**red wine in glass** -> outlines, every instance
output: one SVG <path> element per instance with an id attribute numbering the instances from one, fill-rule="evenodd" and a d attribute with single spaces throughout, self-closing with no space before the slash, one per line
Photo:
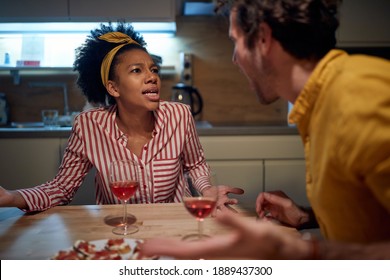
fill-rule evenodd
<path id="1" fill-rule="evenodd" d="M 209 236 L 204 234 L 203 233 L 203 220 L 207 217 L 213 212 L 217 202 L 217 196 L 206 196 L 204 197 L 200 196 L 195 197 L 187 197 L 183 198 L 183 203 L 188 212 L 196 218 L 198 222 L 198 234 L 190 234 L 183 237 L 184 240 L 188 240 L 193 241 L 200 240 Z"/>
<path id="2" fill-rule="evenodd" d="M 189 187 L 191 191 L 191 196 L 187 197 L 183 197 L 183 204 L 187 211 L 197 219 L 198 223 L 198 234 L 190 234 L 183 237 L 184 240 L 200 240 L 205 237 L 209 237 L 203 233 L 203 220 L 211 214 L 216 206 L 218 198 L 218 194 L 219 190 L 215 173 L 212 171 L 208 178 L 210 186 L 203 189 L 203 194 L 194 189 L 193 181 L 194 181 L 190 174 L 186 172 L 185 176 L 188 182 Z"/>
<path id="3" fill-rule="evenodd" d="M 206 197 L 207 198 L 197 197 L 194 197 L 190 198 L 185 198 L 184 203 L 185 206 L 189 213 L 196 217 L 197 219 L 201 219 L 202 220 L 211 214 L 216 204 L 216 200 L 211 199 Z"/>
<path id="4" fill-rule="evenodd" d="M 133 181 L 117 181 L 119 182 L 114 182 L 110 183 L 110 187 L 112 191 L 117 198 L 122 201 L 127 201 L 132 197 L 139 186 L 139 182 Z"/>
<path id="5" fill-rule="evenodd" d="M 135 225 L 128 223 L 126 206 L 128 201 L 135 193 L 139 187 L 139 166 L 136 161 L 128 160 L 119 160 L 111 163 L 110 166 L 110 180 L 109 184 L 112 192 L 123 204 L 123 221 L 120 225 L 115 227 L 112 231 L 113 233 L 121 235 L 125 235 L 137 232 L 139 228 Z"/>

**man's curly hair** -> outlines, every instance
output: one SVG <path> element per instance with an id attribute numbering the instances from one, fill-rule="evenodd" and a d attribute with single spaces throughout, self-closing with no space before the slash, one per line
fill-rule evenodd
<path id="1" fill-rule="evenodd" d="M 297 58 L 302 59 L 317 59 L 321 58 L 331 49 L 335 47 L 336 43 L 336 30 L 339 24 L 337 14 L 337 10 L 342 0 L 217 0 L 216 10 L 223 14 L 227 15 L 227 10 L 233 9 L 237 12 L 236 23 L 244 33 L 246 38 L 246 45 L 249 49 L 253 48 L 259 35 L 259 29 L 260 23 L 265 22 L 271 27 L 273 37 L 280 42 L 285 51 Z"/>
<path id="2" fill-rule="evenodd" d="M 110 32 L 121 32 L 129 36 L 140 45 L 132 44 L 123 46 L 116 54 L 112 62 L 109 75 L 109 80 L 115 80 L 115 67 L 118 63 L 118 56 L 122 53 L 130 49 L 140 49 L 146 51 L 146 43 L 141 35 L 135 31 L 132 25 L 123 21 L 120 21 L 115 24 L 111 22 L 107 24 L 100 24 L 100 28 L 92 30 L 83 44 L 76 49 L 76 58 L 73 67 L 74 70 L 78 72 L 77 84 L 90 103 L 98 105 L 116 104 L 115 99 L 109 95 L 101 80 L 100 70 L 103 59 L 109 51 L 118 45 L 118 44 L 101 40 L 97 37 Z"/>

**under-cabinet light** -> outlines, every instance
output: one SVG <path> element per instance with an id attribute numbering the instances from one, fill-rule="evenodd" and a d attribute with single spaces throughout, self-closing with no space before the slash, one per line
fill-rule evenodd
<path id="1" fill-rule="evenodd" d="M 21 34 L 34 33 L 89 33 L 93 29 L 99 28 L 101 23 L 107 23 L 105 22 L 47 22 L 43 23 L 39 22 L 35 22 L 31 23 L 0 23 L 0 34 L 13 34 L 17 33 Z M 132 25 L 136 31 L 142 34 L 159 34 L 167 36 L 174 36 L 176 29 L 176 22 L 133 22 Z"/>

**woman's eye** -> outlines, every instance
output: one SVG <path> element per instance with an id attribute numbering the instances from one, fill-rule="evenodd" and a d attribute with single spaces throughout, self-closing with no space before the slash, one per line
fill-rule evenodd
<path id="1" fill-rule="evenodd" d="M 159 68 L 152 68 L 151 71 L 153 73 L 159 74 L 160 71 Z"/>
<path id="2" fill-rule="evenodd" d="M 139 73 L 141 70 L 138 68 L 134 68 L 136 69 L 132 69 L 131 72 L 135 73 Z"/>

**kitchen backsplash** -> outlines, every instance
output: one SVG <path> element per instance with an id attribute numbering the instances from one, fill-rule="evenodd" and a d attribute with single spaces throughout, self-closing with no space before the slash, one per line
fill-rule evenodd
<path id="1" fill-rule="evenodd" d="M 197 88 L 203 97 L 204 103 L 203 112 L 196 118 L 200 120 L 205 120 L 216 123 L 220 123 L 277 124 L 286 124 L 288 102 L 280 101 L 268 106 L 262 105 L 258 102 L 245 77 L 231 61 L 233 46 L 228 36 L 228 27 L 226 19 L 210 16 L 178 17 L 177 22 L 177 32 L 171 43 L 171 52 L 163 54 L 167 61 L 175 61 L 176 75 L 163 75 L 161 99 L 170 100 L 173 85 L 179 82 L 180 76 L 180 65 L 179 52 L 185 52 L 193 54 L 193 86 Z M 77 75 L 73 74 L 22 75 L 19 86 L 14 84 L 13 77 L 2 72 L 0 76 L 0 92 L 5 93 L 10 105 L 10 121 L 20 122 L 41 121 L 40 110 L 45 109 L 57 109 L 63 114 L 64 102 L 62 89 L 58 87 L 33 88 L 28 85 L 32 82 L 43 82 L 66 83 L 68 92 L 69 104 L 70 111 L 81 111 L 85 104 L 85 100 L 76 84 Z"/>

